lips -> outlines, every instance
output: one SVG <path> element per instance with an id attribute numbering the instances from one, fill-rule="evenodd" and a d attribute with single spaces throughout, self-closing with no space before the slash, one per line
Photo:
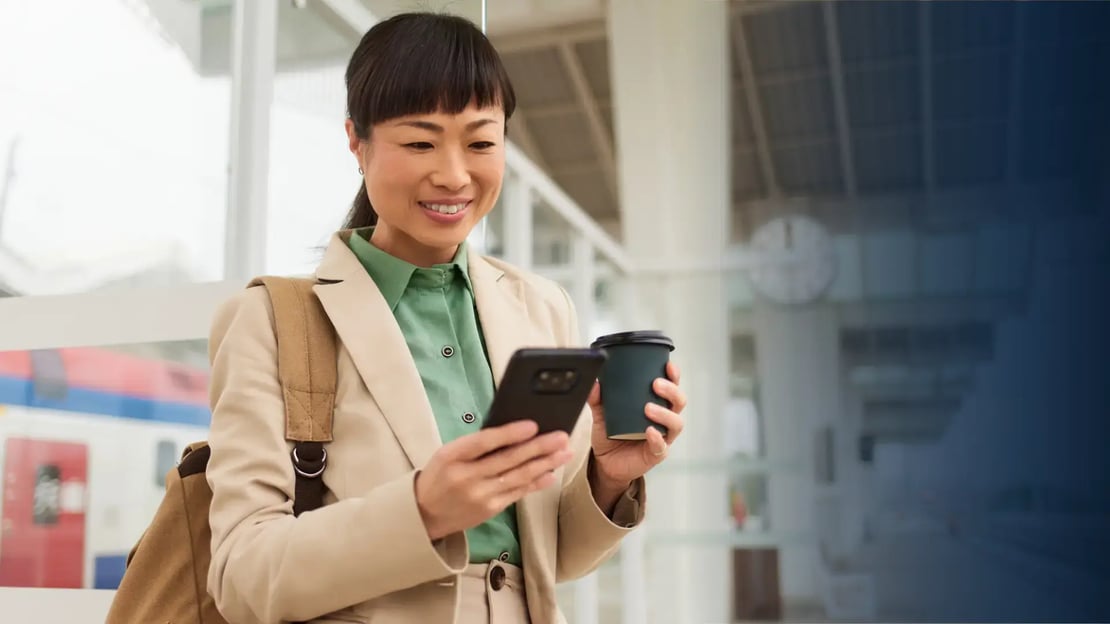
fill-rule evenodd
<path id="1" fill-rule="evenodd" d="M 434 202 L 419 202 L 425 215 L 437 223 L 450 225 L 461 221 L 465 216 L 471 203 L 471 200 L 452 200 L 448 201 L 438 200 Z"/>

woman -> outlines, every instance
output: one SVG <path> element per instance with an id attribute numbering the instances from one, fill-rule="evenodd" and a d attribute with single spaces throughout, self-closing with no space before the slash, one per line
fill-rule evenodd
<path id="1" fill-rule="evenodd" d="M 647 415 L 670 431 L 666 439 L 653 428 L 643 442 L 608 441 L 596 385 L 574 438 L 560 432 L 538 436 L 530 420 L 482 431 L 482 419 L 510 355 L 521 346 L 572 346 L 579 338 L 573 307 L 564 290 L 553 283 L 467 249 L 466 236 L 495 205 L 504 176 L 506 124 L 516 104 L 512 87 L 495 51 L 481 32 L 460 17 L 406 13 L 376 25 L 363 37 L 347 68 L 349 147 L 364 178 L 345 228 L 333 237 L 317 272 L 317 292 L 339 336 L 338 387 L 325 481 L 329 492 L 325 507 L 294 518 L 291 505 L 294 477 L 285 440 L 270 303 L 263 289 L 249 289 L 222 309 L 214 322 L 212 454 L 207 473 L 212 490 L 212 560 L 208 589 L 231 624 L 280 621 L 549 623 L 563 621 L 555 602 L 554 583 L 582 576 L 596 568 L 644 517 L 644 473 L 665 458 L 668 446 L 683 429 L 680 414 L 686 402 L 673 365 L 654 387 L 675 409 L 648 409 Z"/>

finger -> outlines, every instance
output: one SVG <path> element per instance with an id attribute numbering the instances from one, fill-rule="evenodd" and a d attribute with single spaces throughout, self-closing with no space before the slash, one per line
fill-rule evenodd
<path id="1" fill-rule="evenodd" d="M 596 379 L 587 399 L 587 403 L 592 407 L 595 406 L 600 405 L 601 394 L 600 389 L 600 384 Z"/>
<path id="2" fill-rule="evenodd" d="M 680 413 L 687 407 L 687 396 L 684 390 L 675 383 L 669 380 L 662 378 L 657 378 L 653 383 L 653 391 L 662 398 L 667 400 L 671 403 L 673 411 Z"/>
<path id="3" fill-rule="evenodd" d="M 476 466 L 479 475 L 490 476 L 501 475 L 529 462 L 561 451 L 569 451 L 569 437 L 564 431 L 554 431 L 497 451 L 479 461 Z"/>
<path id="4" fill-rule="evenodd" d="M 545 489 L 555 484 L 557 480 L 554 474 L 550 471 L 541 475 L 536 479 L 526 485 L 513 489 L 506 490 L 501 493 L 494 495 L 490 500 L 495 502 L 493 506 L 495 514 L 511 505 L 518 502 L 527 495 L 533 492 Z"/>
<path id="5" fill-rule="evenodd" d="M 573 454 L 570 450 L 566 449 L 538 457 L 497 477 L 498 483 L 506 490 L 512 491 L 536 482 L 541 482 L 545 479 L 545 475 L 549 474 L 569 461 Z"/>
<path id="6" fill-rule="evenodd" d="M 648 427 L 646 431 L 646 448 L 649 455 L 648 462 L 653 465 L 660 463 L 666 458 L 669 448 L 667 442 L 661 433 L 656 429 L 652 427 Z"/>
<path id="7" fill-rule="evenodd" d="M 521 499 L 532 491 L 530 486 L 526 486 L 518 488 L 504 491 L 493 494 L 489 497 L 490 506 L 487 510 L 490 518 Z"/>
<path id="8" fill-rule="evenodd" d="M 508 424 L 479 431 L 459 438 L 444 447 L 449 458 L 464 461 L 471 461 L 482 457 L 499 449 L 526 441 L 534 437 L 538 431 L 538 424 L 531 420 L 520 420 Z"/>
<path id="9" fill-rule="evenodd" d="M 593 424 L 604 423 L 604 412 L 601 400 L 601 390 L 600 383 L 595 381 L 588 398 L 587 403 L 590 408 Z"/>
<path id="10" fill-rule="evenodd" d="M 681 433 L 684 427 L 684 419 L 678 414 L 671 410 L 665 408 L 654 403 L 648 403 L 645 407 L 645 415 L 652 421 L 663 426 L 667 429 L 668 433 L 667 437 L 672 441 Z"/>
<path id="11" fill-rule="evenodd" d="M 680 384 L 681 372 L 677 364 L 672 361 L 668 361 L 667 365 L 665 368 L 668 379 L 676 384 Z"/>

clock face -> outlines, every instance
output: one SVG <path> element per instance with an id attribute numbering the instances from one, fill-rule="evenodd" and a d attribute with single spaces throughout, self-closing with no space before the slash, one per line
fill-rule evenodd
<path id="1" fill-rule="evenodd" d="M 756 260 L 756 266 L 751 269 L 749 277 L 754 288 L 765 297 L 778 303 L 793 304 L 812 302 L 822 295 L 832 282 L 836 271 L 835 252 L 832 239 L 827 232 L 817 221 L 805 216 L 795 215 L 775 218 L 758 228 L 750 242 L 750 250 Z"/>

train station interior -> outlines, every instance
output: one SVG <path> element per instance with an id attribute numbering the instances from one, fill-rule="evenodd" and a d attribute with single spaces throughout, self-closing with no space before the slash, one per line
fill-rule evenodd
<path id="1" fill-rule="evenodd" d="M 508 68 L 519 103 L 509 122 L 505 183 L 497 206 L 468 244 L 562 284 L 577 308 L 583 344 L 615 330 L 660 329 L 673 338 L 689 397 L 688 428 L 666 462 L 648 475 L 649 518 L 596 573 L 559 587 L 559 606 L 573 624 L 701 624 L 760 621 L 1097 621 L 1110 619 L 1110 467 L 1104 456 L 1110 267 L 1110 3 L 709 0 L 467 0 L 413 3 L 382 0 L 53 0 L 0 5 L 0 59 L 0 108 L 0 526 L 0 602 L 36 621 L 99 622 L 184 446 L 207 435 L 208 326 L 218 305 L 261 274 L 311 274 L 331 233 L 340 227 L 360 179 L 344 136 L 346 63 L 363 33 L 382 19 L 407 9 L 455 12 L 482 26 Z"/>

